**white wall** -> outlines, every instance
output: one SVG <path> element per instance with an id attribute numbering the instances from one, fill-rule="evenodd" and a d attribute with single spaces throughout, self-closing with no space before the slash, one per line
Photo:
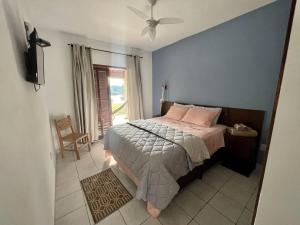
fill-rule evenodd
<path id="1" fill-rule="evenodd" d="M 299 173 L 300 169 L 300 149 L 299 145 L 300 131 L 300 122 L 299 118 L 300 104 L 299 98 L 300 96 L 300 65 L 299 61 L 300 57 L 300 5 L 298 1 L 295 14 L 288 54 L 277 112 L 269 154 L 261 193 L 259 203 L 255 224 L 258 225 L 300 225 L 300 177 Z"/>
<path id="2" fill-rule="evenodd" d="M 25 72 L 23 53 L 25 49 L 25 35 L 23 23 L 24 13 L 17 8 L 23 9 L 23 6 L 18 4 L 17 0 L 0 0 L 0 79 L 0 193 L 0 225 L 54 225 L 54 200 L 55 172 L 54 163 L 51 159 L 52 145 L 50 135 L 48 111 L 44 97 L 44 92 L 43 87 L 37 94 L 34 90 L 33 85 L 24 80 Z"/>
<path id="3" fill-rule="evenodd" d="M 152 52 L 145 52 L 137 49 L 116 45 L 89 39 L 83 36 L 46 29 L 38 28 L 39 35 L 43 38 L 51 42 L 52 46 L 44 50 L 45 52 L 46 94 L 47 101 L 49 109 L 50 118 L 54 118 L 69 114 L 74 118 L 74 105 L 71 54 L 70 46 L 66 45 L 69 43 L 77 43 L 101 49 L 132 54 L 138 54 L 144 57 L 141 64 L 143 88 L 143 93 L 145 116 L 148 118 L 152 117 Z M 96 51 L 92 51 L 92 58 L 94 64 L 106 65 L 120 67 L 126 67 L 126 57 L 121 55 L 112 54 Z M 56 133 L 52 127 L 53 142 L 57 149 Z"/>

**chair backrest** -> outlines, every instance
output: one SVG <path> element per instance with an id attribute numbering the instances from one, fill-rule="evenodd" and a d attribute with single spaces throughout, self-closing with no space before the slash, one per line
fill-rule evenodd
<path id="1" fill-rule="evenodd" d="M 62 136 L 62 131 L 67 130 L 65 129 L 70 129 L 73 134 L 74 132 L 72 125 L 71 118 L 69 115 L 67 117 L 59 120 L 55 120 L 55 122 L 54 120 L 55 124 L 57 132 L 57 133 L 60 139 Z"/>

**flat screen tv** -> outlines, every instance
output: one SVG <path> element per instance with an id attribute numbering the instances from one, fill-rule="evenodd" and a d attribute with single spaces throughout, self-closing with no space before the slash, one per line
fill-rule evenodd
<path id="1" fill-rule="evenodd" d="M 35 84 L 42 85 L 46 84 L 45 83 L 44 64 L 44 53 L 43 48 L 51 45 L 49 42 L 38 37 L 38 35 L 36 30 L 35 28 L 31 34 L 30 33 L 29 40 L 29 47 L 27 51 L 25 54 L 26 65 L 27 69 L 26 80 Z"/>

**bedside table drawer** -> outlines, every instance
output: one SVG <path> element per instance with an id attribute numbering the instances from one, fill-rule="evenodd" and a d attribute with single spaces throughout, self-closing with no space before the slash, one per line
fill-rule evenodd
<path id="1" fill-rule="evenodd" d="M 256 155 L 256 150 L 255 152 L 257 142 L 256 139 L 257 138 L 246 137 L 234 136 L 226 137 L 225 135 L 225 142 L 226 150 L 238 157 L 239 157 L 246 160 L 252 160 Z"/>
<path id="2" fill-rule="evenodd" d="M 225 148 L 224 152 L 223 165 L 235 171 L 247 176 L 250 174 L 255 167 L 256 163 L 257 151 L 258 138 L 256 137 L 233 136 L 229 133 L 225 133 Z"/>

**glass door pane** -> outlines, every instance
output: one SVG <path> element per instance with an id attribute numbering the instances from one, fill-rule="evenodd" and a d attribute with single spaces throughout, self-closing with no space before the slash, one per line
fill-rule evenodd
<path id="1" fill-rule="evenodd" d="M 128 122 L 128 117 L 127 96 L 127 88 L 125 76 L 126 76 L 126 70 L 124 69 L 109 68 L 109 79 L 110 93 L 111 103 L 112 117 L 112 121 L 113 125 L 123 124 L 124 123 Z"/>

